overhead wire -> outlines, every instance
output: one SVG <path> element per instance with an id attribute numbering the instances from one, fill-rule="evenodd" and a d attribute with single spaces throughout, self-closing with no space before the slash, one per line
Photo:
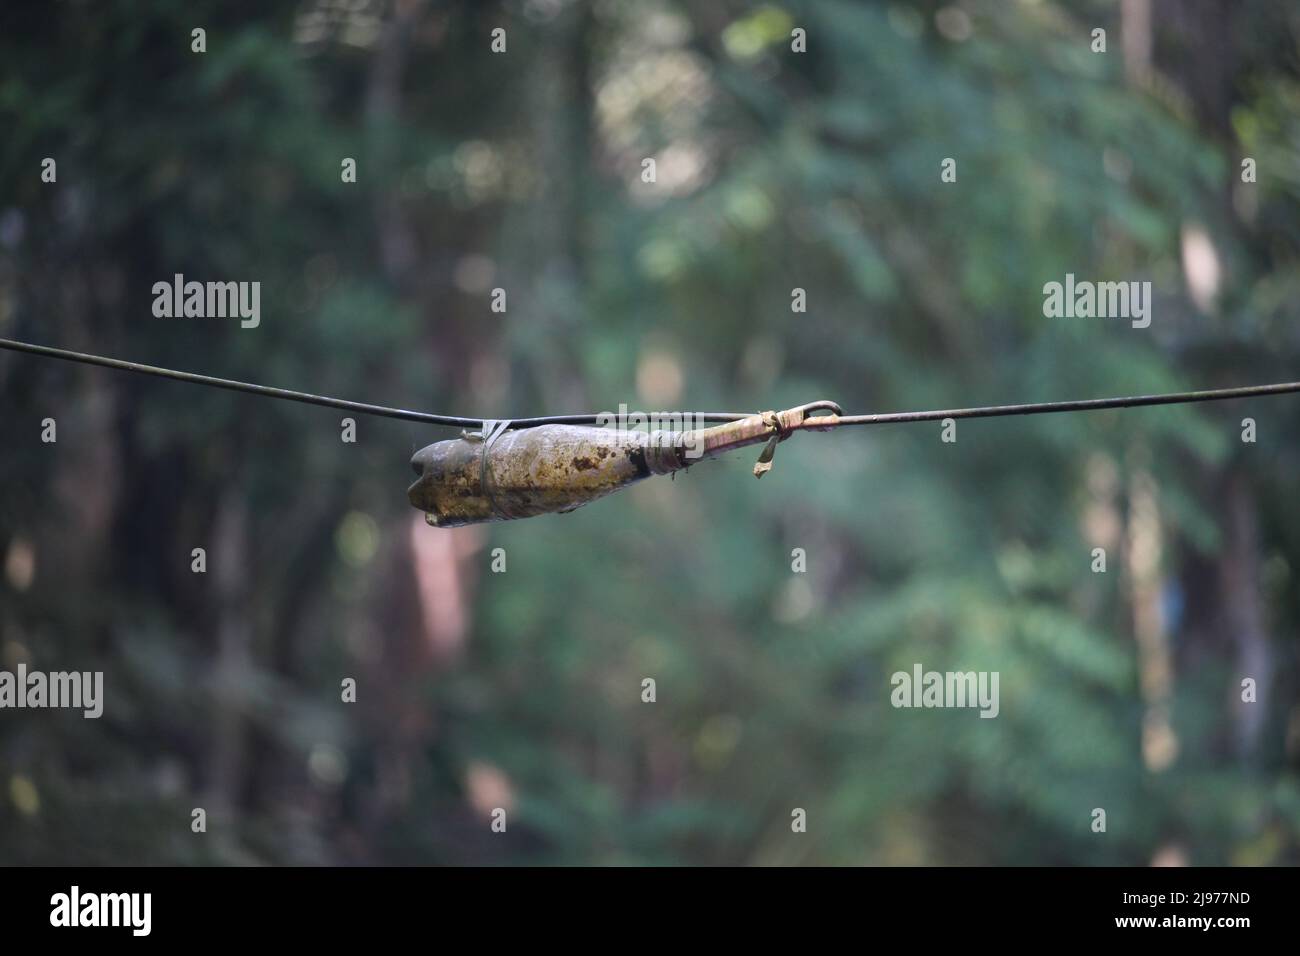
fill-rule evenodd
<path id="1" fill-rule="evenodd" d="M 964 408 L 834 416 L 834 421 L 822 427 L 836 427 L 1089 411 L 1174 404 L 1197 403 L 1300 392 L 1300 381 L 1205 390 L 1198 390 L 1134 396 L 970 407 Z M 142 363 L 0 338 L 0 348 L 50 358 L 150 375 L 167 379 L 359 413 L 449 427 L 477 428 L 494 419 L 440 414 L 355 401 L 149 365 Z M 550 424 L 597 425 L 609 421 L 610 413 L 586 413 L 506 419 L 508 429 L 520 429 Z M 665 416 L 687 416 L 699 422 L 730 422 L 750 417 L 758 412 L 674 412 L 657 414 Z"/>

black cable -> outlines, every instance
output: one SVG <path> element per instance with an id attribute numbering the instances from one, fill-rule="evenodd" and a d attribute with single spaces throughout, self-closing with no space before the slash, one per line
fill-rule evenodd
<path id="1" fill-rule="evenodd" d="M 833 427 L 1067 412 L 1213 401 L 1300 392 L 1300 382 L 1293 382 L 1210 390 L 1192 391 L 1141 396 L 990 406 L 956 409 L 841 416 L 824 427 Z M 0 348 L 65 360 L 147 374 L 170 379 L 362 413 L 439 425 L 467 428 L 482 426 L 484 419 L 442 415 L 357 402 L 169 369 L 95 355 L 4 339 L 0 339 Z M 548 424 L 596 425 L 602 417 L 594 414 L 580 414 L 511 419 L 508 428 L 518 429 Z M 660 413 L 666 415 L 688 415 L 700 421 L 727 422 L 746 418 L 755 413 L 710 413 Z"/>
<path id="2" fill-rule="evenodd" d="M 1138 396 L 978 407 L 959 409 L 840 416 L 833 425 L 867 425 L 940 420 L 948 418 L 957 419 L 1066 412 L 1214 401 L 1248 397 L 1300 392 L 1300 382 L 1263 385 Z"/>
<path id="3" fill-rule="evenodd" d="M 461 428 L 479 428 L 485 419 L 443 415 L 358 402 L 187 372 L 84 353 L 0 338 L 0 348 L 64 360 L 146 374 L 169 379 L 366 414 Z M 575 414 L 517 419 L 510 420 L 508 428 L 518 429 L 548 424 L 595 425 L 601 423 L 601 416 L 594 414 Z M 748 417 L 751 413 L 713 413 L 692 413 L 693 419 L 712 422 L 729 422 Z M 666 416 L 681 415 L 686 413 L 660 413 Z"/>

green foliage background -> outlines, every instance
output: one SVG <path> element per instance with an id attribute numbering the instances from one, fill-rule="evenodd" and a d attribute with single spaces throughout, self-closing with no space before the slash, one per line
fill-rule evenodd
<path id="1" fill-rule="evenodd" d="M 782 446 L 761 485 L 742 454 L 560 516 L 452 533 L 423 528 L 405 501 L 408 453 L 445 432 L 362 418 L 356 444 L 341 443 L 335 413 L 0 353 L 0 666 L 105 671 L 107 710 L 98 722 L 70 713 L 0 711 L 0 862 L 361 863 L 1280 864 L 1300 859 L 1296 454 L 1300 407 L 1293 399 L 962 423 L 952 445 L 926 424 L 800 437 Z M 1287 3 L 1150 3 L 1152 44 L 1111 2 L 680 3 L 671 1 L 5 3 L 0 24 L 0 335 L 380 403 L 488 417 L 630 408 L 780 408 L 824 397 L 861 412 L 1101 396 L 1298 378 L 1300 15 Z M 1001 716 L 891 708 L 889 676 L 918 661 L 929 669 L 999 671 Z M 1151 280 L 1156 304 L 1148 331 L 1121 321 L 1044 319 L 1041 287 L 1069 273 L 1100 281 Z M 151 285 L 173 276 L 262 282 L 262 324 L 153 318 Z M 1208 237 L 1219 280 L 1211 298 L 1195 295 L 1197 236 Z M 508 804 L 508 833 L 492 835 L 484 812 Z M 1238 703 L 1243 676 L 1259 681 L 1258 703 Z M 209 573 L 190 573 L 191 548 L 208 549 Z M 43 417 L 57 418 L 58 444 L 39 442 Z M 1089 571 L 1099 541 L 1108 546 L 1107 574 Z M 358 679 L 357 704 L 338 701 L 345 676 Z M 1239 182 L 1243 156 L 1258 161 L 1258 182 Z M 643 158 L 657 157 L 659 182 L 640 182 Z M 808 833 L 790 833 L 793 807 L 807 809 Z M 340 182 L 341 158 L 357 159 L 358 182 Z M 1258 442 L 1239 441 L 1243 416 L 1258 421 Z M 491 288 L 507 289 L 508 312 L 489 310 Z M 209 810 L 207 834 L 189 830 L 196 806 Z M 57 158 L 58 183 L 40 182 L 45 156 Z M 957 158 L 958 182 L 939 182 L 945 157 Z M 488 49 L 494 27 L 508 31 L 504 56 Z M 792 28 L 807 30 L 807 53 L 790 52 Z M 808 312 L 791 313 L 792 288 L 807 290 Z M 791 549 L 806 550 L 808 573 L 791 573 Z M 190 52 L 192 28 L 206 29 L 207 53 Z M 1091 52 L 1093 28 L 1107 29 L 1108 52 Z M 490 572 L 492 548 L 505 549 L 507 573 Z M 640 701 L 645 676 L 657 680 L 657 703 Z"/>

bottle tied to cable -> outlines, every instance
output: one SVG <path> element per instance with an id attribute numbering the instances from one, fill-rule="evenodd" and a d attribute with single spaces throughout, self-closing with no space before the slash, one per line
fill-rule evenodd
<path id="1" fill-rule="evenodd" d="M 411 504 L 425 513 L 428 523 L 438 528 L 567 512 L 651 476 L 669 474 L 732 450 L 760 443 L 766 445 L 753 472 L 759 478 L 770 469 L 776 446 L 796 431 L 815 427 L 841 412 L 834 402 L 820 401 L 779 412 L 770 411 L 707 428 L 685 431 L 642 431 L 553 424 L 508 431 L 505 422 L 487 422 L 480 431 L 464 432 L 460 438 L 433 443 L 416 453 L 410 462 L 418 477 L 407 491 Z M 831 416 L 813 416 L 814 411 L 831 411 Z"/>
<path id="2" fill-rule="evenodd" d="M 437 528 L 568 512 L 647 477 L 677 472 L 697 461 L 750 445 L 765 444 L 753 471 L 758 478 L 770 470 L 777 446 L 799 430 L 823 431 L 849 426 L 1071 412 L 1216 401 L 1300 392 L 1300 382 L 1124 397 L 845 416 L 835 402 L 817 401 L 779 412 L 745 413 L 711 412 L 668 416 L 722 424 L 694 430 L 645 432 L 593 427 L 607 419 L 602 415 L 567 415 L 495 421 L 387 407 L 181 371 L 0 338 L 0 349 L 132 372 L 268 397 L 429 424 L 467 428 L 460 438 L 434 443 L 417 452 L 411 461 L 418 478 L 408 489 L 408 500 Z"/>

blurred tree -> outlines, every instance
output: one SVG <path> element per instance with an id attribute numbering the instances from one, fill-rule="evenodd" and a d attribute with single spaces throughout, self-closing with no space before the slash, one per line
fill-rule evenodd
<path id="1" fill-rule="evenodd" d="M 562 518 L 451 532 L 428 530 L 404 503 L 404 454 L 441 435 L 367 419 L 347 444 L 332 413 L 1 355 L 0 665 L 105 670 L 109 702 L 101 721 L 39 713 L 0 713 L 0 862 L 1087 863 L 1282 863 L 1300 859 L 1296 629 L 1295 403 L 1279 401 L 961 424 L 951 444 L 928 424 L 793 440 L 760 486 L 742 459 L 707 465 Z M 825 396 L 859 411 L 1080 397 L 1295 378 L 1300 20 L 1284 5 L 1147 2 L 641 3 L 637 2 L 153 3 L 5 4 L 0 32 L 0 334 L 348 397 L 490 416 L 632 408 L 782 407 Z M 1153 325 L 1043 318 L 1042 287 L 1065 276 L 1153 282 Z M 151 284 L 173 276 L 262 282 L 262 326 L 151 316 Z M 1000 716 L 890 708 L 890 674 L 924 668 L 1000 672 Z M 206 838 L 187 829 L 194 806 L 210 810 Z M 1259 702 L 1239 703 L 1242 676 L 1259 679 Z M 38 442 L 43 417 L 59 420 L 57 445 Z M 1238 441 L 1243 416 L 1259 421 L 1257 443 Z M 40 182 L 43 157 L 58 160 L 58 183 Z M 192 548 L 208 549 L 208 573 L 191 572 Z M 1093 27 L 1112 38 L 1106 55 L 1090 51 Z M 1091 833 L 1093 808 L 1107 809 L 1108 833 Z M 490 831 L 493 809 L 507 810 L 507 836 Z M 1258 182 L 1241 183 L 1242 158 L 1257 160 Z M 343 678 L 357 679 L 357 703 L 339 700 Z M 791 833 L 792 809 L 807 810 L 807 833 Z"/>

